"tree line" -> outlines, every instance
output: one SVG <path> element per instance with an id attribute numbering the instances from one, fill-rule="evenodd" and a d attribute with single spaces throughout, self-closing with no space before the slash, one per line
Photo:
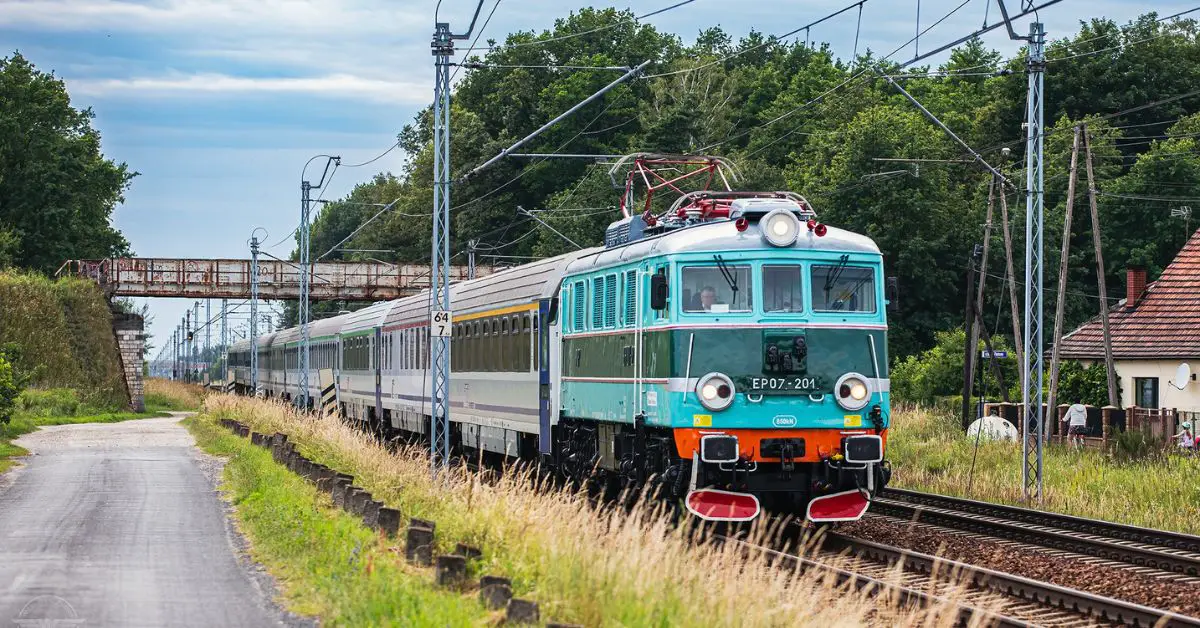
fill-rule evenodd
<path id="1" fill-rule="evenodd" d="M 706 29 L 688 46 L 680 37 L 637 22 L 629 11 L 587 8 L 558 20 L 552 29 L 511 33 L 502 43 L 491 41 L 453 90 L 451 168 L 457 178 L 613 80 L 613 72 L 568 69 L 560 66 L 633 66 L 652 59 L 647 76 L 621 85 L 523 148 L 530 153 L 628 154 L 634 152 L 708 153 L 726 156 L 740 168 L 742 189 L 788 189 L 808 197 L 823 222 L 871 236 L 883 251 L 887 273 L 901 278 L 900 312 L 891 318 L 890 346 L 897 360 L 935 345 L 936 333 L 961 325 L 968 258 L 983 235 L 990 176 L 871 68 L 891 74 L 915 97 L 1016 184 L 1007 193 L 1018 281 L 1023 280 L 1026 74 L 1024 52 L 1008 59 L 974 39 L 955 49 L 941 66 L 899 69 L 868 52 L 855 59 L 838 59 L 828 46 L 779 41 L 756 31 L 737 41 L 719 28 Z M 1080 23 L 1079 32 L 1049 44 L 1045 92 L 1046 279 L 1048 292 L 1055 289 L 1073 126 L 1086 122 L 1091 134 L 1109 294 L 1121 294 L 1124 269 L 1133 263 L 1148 267 L 1153 279 L 1185 241 L 1187 224 L 1169 211 L 1200 192 L 1200 97 L 1188 96 L 1200 78 L 1200 47 L 1195 20 L 1164 20 L 1152 12 L 1121 26 L 1104 18 Z M 453 262 L 466 263 L 468 240 L 479 240 L 479 262 L 516 263 L 573 249 L 564 238 L 517 212 L 517 207 L 540 210 L 539 216 L 570 239 L 587 246 L 601 243 L 605 226 L 620 216 L 606 166 L 582 159 L 507 159 L 452 188 Z M 417 262 L 429 258 L 432 198 L 431 111 L 425 108 L 396 138 L 406 163 L 399 173 L 381 173 L 322 210 L 312 229 L 313 251 L 327 251 L 377 210 L 356 203 L 397 203 L 395 210 L 345 244 L 346 248 L 391 250 L 396 261 Z M 1074 220 L 1066 320 L 1071 327 L 1099 312 L 1089 220 Z M 997 221 L 990 249 L 986 321 L 993 334 L 1012 329 L 1005 299 L 1002 235 Z M 1086 211 L 1085 185 L 1075 200 Z"/>

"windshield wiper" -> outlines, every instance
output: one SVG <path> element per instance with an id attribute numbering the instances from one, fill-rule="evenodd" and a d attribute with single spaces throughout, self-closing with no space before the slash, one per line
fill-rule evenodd
<path id="1" fill-rule="evenodd" d="M 837 264 L 827 276 L 824 285 L 825 300 L 828 305 L 830 299 L 830 293 L 846 267 L 848 263 L 849 255 L 844 253 L 839 259 Z"/>
<path id="2" fill-rule="evenodd" d="M 714 254 L 714 259 L 717 263 L 718 267 L 733 293 L 733 297 L 732 301 L 736 304 L 737 300 L 737 295 L 738 289 L 736 277 L 729 269 L 727 264 L 720 255 Z"/>

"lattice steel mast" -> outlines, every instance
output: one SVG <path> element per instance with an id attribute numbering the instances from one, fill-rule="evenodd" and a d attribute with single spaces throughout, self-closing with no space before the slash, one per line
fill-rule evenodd
<path id="1" fill-rule="evenodd" d="M 259 278 L 258 267 L 259 239 L 253 235 L 250 240 L 251 261 L 250 274 L 251 295 L 250 300 L 250 310 L 249 333 L 251 341 L 250 352 L 250 372 L 251 394 L 256 396 L 258 392 L 258 333 L 257 329 L 258 283 Z"/>
<path id="2" fill-rule="evenodd" d="M 430 368 L 432 401 L 430 430 L 431 462 L 435 470 L 448 464 L 449 454 L 449 338 L 438 334 L 434 318 L 440 312 L 449 317 L 451 310 L 449 287 L 449 252 L 450 174 L 450 131 L 449 126 L 451 97 L 450 74 L 451 57 L 454 53 L 454 40 L 465 38 L 470 35 L 452 35 L 448 23 L 437 22 L 431 46 L 435 61 L 435 81 L 433 111 L 434 164 L 433 179 L 434 202 L 431 251 L 431 269 Z"/>
<path id="3" fill-rule="evenodd" d="M 299 258 L 301 271 L 300 292 L 300 299 L 298 303 L 298 317 L 302 335 L 299 351 L 299 376 L 297 384 L 299 388 L 295 401 L 303 410 L 308 407 L 310 348 L 310 310 L 309 306 L 310 296 L 310 279 L 312 272 L 310 264 L 310 233 L 311 193 L 312 189 L 320 189 L 325 183 L 331 165 L 340 165 L 340 156 L 319 155 L 309 159 L 302 173 L 302 196 L 301 217 L 298 229 L 299 235 Z M 321 178 L 315 186 L 303 177 L 308 165 L 320 156 L 328 158 Z"/>
<path id="4" fill-rule="evenodd" d="M 1025 500 L 1041 502 L 1044 438 L 1042 427 L 1043 415 L 1042 410 L 1044 377 L 1043 308 L 1044 214 L 1043 109 L 1045 58 L 1045 32 L 1041 23 L 1035 22 L 1030 25 L 1027 67 L 1028 82 L 1026 168 L 1026 223 L 1024 352 L 1027 363 L 1023 384 L 1023 458 L 1022 475 Z"/>

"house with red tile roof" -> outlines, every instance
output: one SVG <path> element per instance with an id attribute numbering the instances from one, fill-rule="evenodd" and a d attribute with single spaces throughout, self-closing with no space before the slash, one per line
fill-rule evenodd
<path id="1" fill-rule="evenodd" d="M 1126 297 L 1108 311 L 1113 356 L 1121 393 L 1122 404 L 1148 408 L 1176 408 L 1182 410 L 1200 410 L 1200 382 L 1196 374 L 1200 371 L 1200 230 L 1197 230 L 1157 280 L 1147 285 L 1145 269 L 1131 268 L 1127 270 Z M 1102 325 L 1098 315 L 1062 338 L 1060 350 L 1062 358 L 1103 365 L 1104 357 Z M 1180 364 L 1188 364 L 1192 373 L 1186 381 L 1175 382 Z"/>

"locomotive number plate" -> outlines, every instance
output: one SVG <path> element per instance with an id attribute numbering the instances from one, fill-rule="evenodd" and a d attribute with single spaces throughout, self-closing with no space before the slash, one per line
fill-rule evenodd
<path id="1" fill-rule="evenodd" d="M 817 387 L 817 377 L 794 376 L 792 377 L 757 377 L 749 378 L 749 392 L 754 393 L 808 393 L 814 391 Z"/>

